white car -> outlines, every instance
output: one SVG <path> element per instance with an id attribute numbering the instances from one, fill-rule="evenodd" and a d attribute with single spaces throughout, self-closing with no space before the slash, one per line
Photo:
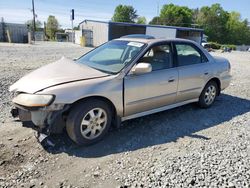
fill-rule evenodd
<path id="1" fill-rule="evenodd" d="M 113 40 L 93 50 L 74 61 L 64 58 L 56 62 L 40 68 L 30 73 L 22 78 L 10 87 L 10 91 L 15 92 L 17 96 L 12 100 L 16 108 L 11 111 L 14 117 L 19 116 L 21 121 L 31 121 L 36 125 L 40 132 L 48 134 L 62 132 L 65 127 L 71 139 L 78 144 L 85 145 L 94 143 L 100 140 L 108 131 L 111 125 L 119 126 L 120 122 L 169 109 L 190 103 L 197 102 L 201 107 L 206 108 L 210 107 L 222 90 L 228 87 L 231 79 L 230 70 L 230 64 L 227 59 L 213 57 L 204 49 L 196 43 L 188 40 L 178 39 L 170 39 L 166 40 L 162 39 L 143 38 L 131 38 L 127 37 Z"/>

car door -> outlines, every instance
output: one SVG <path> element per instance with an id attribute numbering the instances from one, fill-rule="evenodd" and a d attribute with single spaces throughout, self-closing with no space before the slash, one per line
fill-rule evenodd
<path id="1" fill-rule="evenodd" d="M 177 95 L 176 102 L 180 102 L 199 98 L 200 94 L 201 93 L 203 88 L 206 83 L 208 78 L 211 73 L 211 67 L 209 62 L 205 55 L 202 52 L 198 47 L 191 43 L 175 43 L 175 56 L 176 58 L 179 75 L 178 91 Z"/>
<path id="2" fill-rule="evenodd" d="M 173 65 L 172 46 L 168 43 L 162 43 L 164 44 L 155 45 L 147 51 L 137 63 L 143 62 L 146 63 L 150 63 L 152 66 L 152 71 L 148 73 L 138 75 L 130 74 L 126 75 L 124 79 L 124 112 L 126 116 L 146 111 L 165 106 L 171 104 L 175 102 L 177 92 L 178 76 L 178 71 Z"/>

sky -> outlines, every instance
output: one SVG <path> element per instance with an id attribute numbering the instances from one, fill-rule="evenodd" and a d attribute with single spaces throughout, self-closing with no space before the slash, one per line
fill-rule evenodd
<path id="1" fill-rule="evenodd" d="M 209 6 L 215 3 L 219 3 L 226 10 L 230 12 L 235 11 L 241 13 L 242 19 L 246 18 L 250 21 L 250 0 L 205 0 L 35 0 L 35 9 L 37 17 L 42 23 L 47 20 L 49 15 L 54 15 L 58 20 L 62 28 L 71 28 L 70 13 L 70 9 L 75 9 L 75 15 L 74 26 L 76 26 L 82 21 L 86 19 L 91 19 L 96 20 L 107 21 L 111 20 L 115 7 L 120 4 L 133 6 L 137 10 L 137 14 L 141 16 L 145 16 L 148 22 L 155 16 L 157 16 L 158 8 L 158 3 L 160 8 L 165 4 L 173 3 L 174 4 L 183 6 L 187 6 L 190 8 L 199 8 L 203 6 Z M 28 20 L 32 19 L 32 5 L 31 0 L 0 0 L 0 18 L 3 17 L 5 22 L 18 23 L 24 23 Z"/>

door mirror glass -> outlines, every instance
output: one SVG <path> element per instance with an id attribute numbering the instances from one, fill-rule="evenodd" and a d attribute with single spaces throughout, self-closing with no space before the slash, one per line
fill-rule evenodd
<path id="1" fill-rule="evenodd" d="M 132 69 L 132 73 L 136 75 L 138 75 L 148 73 L 152 71 L 152 67 L 151 64 L 142 62 L 140 63 L 139 63 Z"/>

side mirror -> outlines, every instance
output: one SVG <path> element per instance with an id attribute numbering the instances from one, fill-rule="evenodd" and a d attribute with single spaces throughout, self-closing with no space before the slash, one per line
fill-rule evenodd
<path id="1" fill-rule="evenodd" d="M 132 73 L 133 74 L 138 75 L 148 73 L 152 71 L 152 65 L 148 63 L 146 63 L 140 62 L 142 63 L 138 63 L 134 68 L 133 66 Z"/>

